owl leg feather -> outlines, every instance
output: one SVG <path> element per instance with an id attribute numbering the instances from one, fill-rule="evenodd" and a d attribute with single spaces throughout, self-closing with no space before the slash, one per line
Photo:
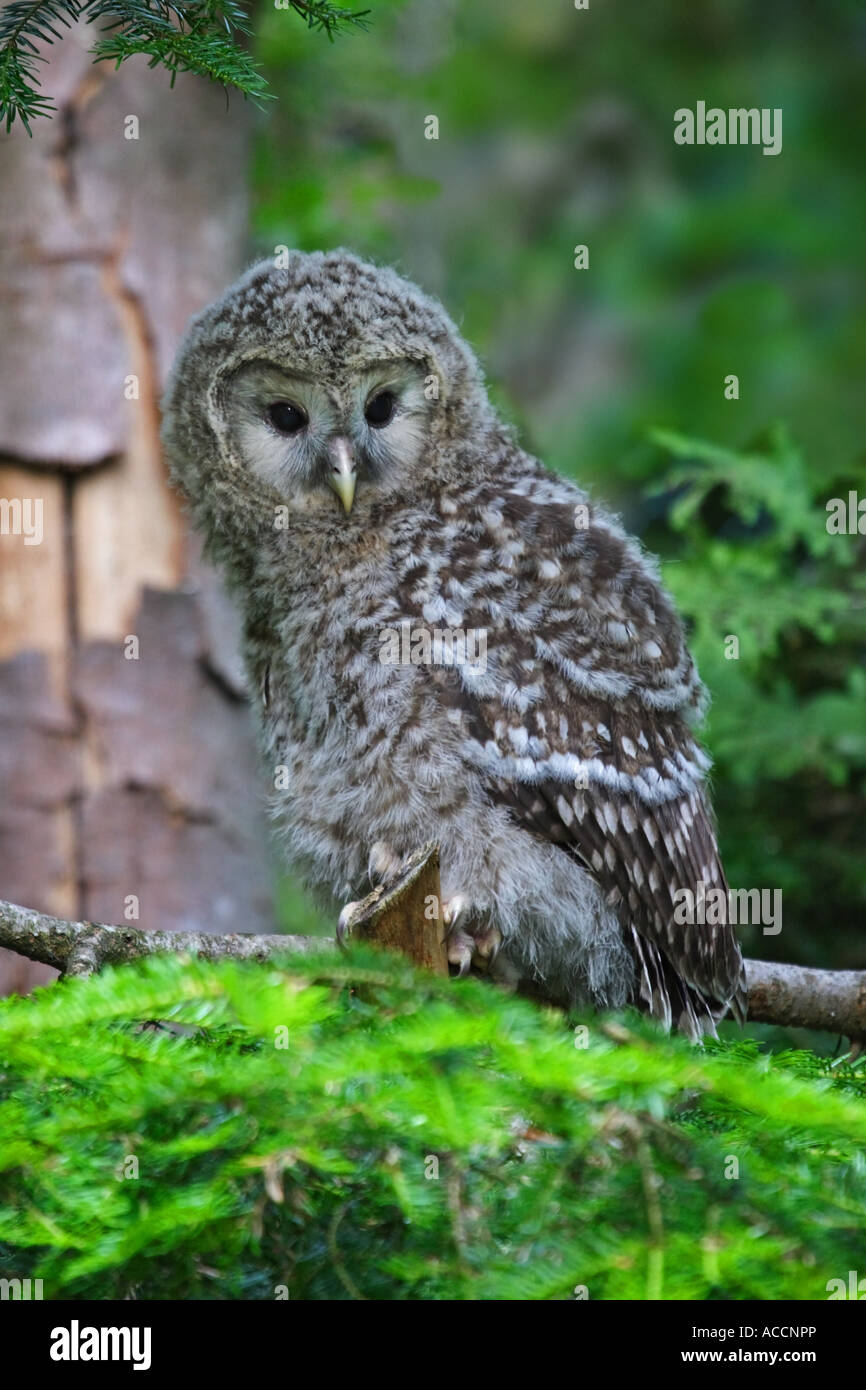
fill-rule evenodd
<path id="1" fill-rule="evenodd" d="M 370 880 L 388 884 L 400 874 L 406 861 L 387 841 L 375 841 L 371 848 L 368 859 L 368 873 Z"/>

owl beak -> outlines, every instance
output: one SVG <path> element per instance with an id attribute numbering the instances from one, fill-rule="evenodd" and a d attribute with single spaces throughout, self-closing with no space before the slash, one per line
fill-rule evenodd
<path id="1" fill-rule="evenodd" d="M 356 470 L 352 445 L 345 437 L 337 436 L 329 441 L 328 452 L 332 468 L 327 481 L 342 503 L 347 514 L 351 511 L 356 487 Z"/>

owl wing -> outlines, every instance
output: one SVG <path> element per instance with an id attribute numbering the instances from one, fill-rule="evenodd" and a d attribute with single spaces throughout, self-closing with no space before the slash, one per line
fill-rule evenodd
<path id="1" fill-rule="evenodd" d="M 602 745 L 595 759 L 608 775 L 608 781 L 578 775 L 572 782 L 542 774 L 535 780 L 508 773 L 509 747 L 502 749 L 504 775 L 488 777 L 489 795 L 526 830 L 574 855 L 596 881 L 624 926 L 637 966 L 637 999 L 651 1016 L 694 1037 L 712 1029 L 728 1005 L 742 1021 L 744 1014 L 744 972 L 739 947 L 727 917 L 714 925 L 705 904 L 728 902 L 728 888 L 702 786 L 697 781 L 662 800 L 644 801 L 637 789 L 625 786 L 652 769 L 662 777 L 678 738 L 689 739 L 672 721 L 660 729 L 635 728 L 634 712 L 582 701 L 564 705 L 570 716 L 602 729 Z M 688 889 L 711 923 L 683 919 L 681 889 Z M 623 742 L 646 755 L 642 761 L 629 754 L 621 758 Z M 489 726 L 485 755 L 491 759 L 495 735 Z M 635 740 L 642 733 L 646 749 Z M 501 729 L 505 719 L 492 721 Z"/>
<path id="2" fill-rule="evenodd" d="M 464 493 L 451 533 L 446 564 L 436 566 L 434 586 L 424 585 L 430 568 L 418 567 L 414 597 L 424 621 L 454 621 L 485 636 L 485 662 L 432 675 L 462 724 L 467 755 L 483 771 L 489 795 L 524 828 L 580 859 L 619 916 L 636 960 L 637 1000 L 654 1016 L 694 1036 L 710 1030 L 728 1006 L 741 1018 L 745 1008 L 745 976 L 739 947 L 728 919 L 728 891 L 703 786 L 709 762 L 692 735 L 688 721 L 700 710 L 704 695 L 675 610 L 646 557 L 613 521 L 569 485 L 538 467 Z M 679 889 L 725 907 L 720 922 L 684 921 Z"/>

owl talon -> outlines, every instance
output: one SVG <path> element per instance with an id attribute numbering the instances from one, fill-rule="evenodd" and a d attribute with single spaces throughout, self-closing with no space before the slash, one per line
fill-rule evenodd
<path id="1" fill-rule="evenodd" d="M 474 953 L 473 964 L 480 969 L 487 969 L 494 964 L 501 948 L 502 937 L 498 928 L 494 926 L 489 926 L 474 936 Z"/>
<path id="2" fill-rule="evenodd" d="M 443 921 L 450 932 L 454 931 L 460 918 L 468 912 L 468 898 L 462 894 L 458 894 L 443 903 L 442 908 Z"/>
<path id="3" fill-rule="evenodd" d="M 336 932 L 337 945 L 345 946 L 352 929 L 352 921 L 361 904 L 357 901 L 351 901 L 344 906 L 339 915 Z"/>
<path id="4" fill-rule="evenodd" d="M 446 949 L 449 966 L 455 967 L 456 978 L 464 978 L 472 968 L 482 972 L 488 971 L 496 960 L 501 944 L 501 934 L 497 928 L 483 921 L 470 922 L 470 903 L 468 897 L 459 893 L 443 904 L 443 919 L 447 930 Z"/>
<path id="5" fill-rule="evenodd" d="M 448 934 L 446 946 L 449 967 L 453 967 L 457 978 L 463 978 L 468 974 L 472 964 L 473 952 L 473 942 L 471 937 L 463 931 L 452 931 Z"/>

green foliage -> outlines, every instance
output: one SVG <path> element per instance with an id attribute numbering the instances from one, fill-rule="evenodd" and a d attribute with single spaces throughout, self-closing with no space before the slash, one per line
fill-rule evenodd
<path id="1" fill-rule="evenodd" d="M 581 1284 L 593 1299 L 825 1299 L 827 1281 L 858 1267 L 866 1191 L 866 1067 L 794 1053 L 769 1058 L 748 1042 L 694 1050 L 638 1020 L 588 1020 L 585 1049 L 560 1016 L 470 980 L 459 985 L 419 976 L 404 962 L 356 949 L 351 955 L 265 966 L 157 959 L 0 1004 L 0 1277 L 42 1278 L 47 1298 L 274 1298 L 282 1285 L 293 1299 L 570 1299 Z"/>
<path id="2" fill-rule="evenodd" d="M 191 72 L 236 89 L 259 104 L 270 97 L 266 83 L 248 51 L 234 40 L 233 34 L 251 34 L 247 8 L 232 0 L 73 0 L 14 0 L 0 10 L 0 116 L 9 131 L 17 117 L 30 133 L 31 121 L 56 109 L 38 90 L 37 65 L 44 60 L 37 44 L 61 38 L 60 27 L 83 18 L 100 26 L 101 34 L 91 48 L 95 61 L 108 60 L 117 65 L 136 55 L 148 55 L 151 67 L 162 66 L 170 72 L 172 86 L 179 72 Z M 345 26 L 365 27 L 367 12 L 354 12 L 324 0 L 289 0 L 281 7 L 303 18 L 310 29 L 322 31 L 330 39 Z"/>
<path id="3" fill-rule="evenodd" d="M 779 886 L 789 911 L 783 946 L 773 942 L 782 958 L 791 959 L 792 944 L 817 963 L 828 964 L 826 942 L 809 942 L 808 926 L 825 918 L 827 896 L 851 902 L 853 920 L 847 961 L 837 948 L 836 962 L 863 967 L 860 918 L 866 899 L 861 822 L 844 820 L 866 797 L 866 669 L 866 574 L 863 536 L 828 534 L 827 500 L 847 496 L 847 479 L 810 471 L 784 429 L 776 426 L 750 450 L 737 452 L 657 429 L 652 438 L 664 456 L 678 460 L 654 487 L 667 529 L 665 577 L 692 629 L 692 646 L 714 698 L 706 733 L 716 758 L 715 795 L 726 833 L 729 866 L 734 863 L 739 885 Z M 743 942 L 752 954 L 767 955 L 767 944 L 753 927 Z"/>
<path id="4" fill-rule="evenodd" d="M 36 43 L 62 37 L 58 26 L 70 27 L 70 21 L 78 18 L 81 10 L 77 0 L 13 0 L 0 11 L 0 119 L 5 119 L 7 133 L 11 128 L 17 115 L 29 132 L 31 119 L 52 113 L 52 102 L 38 93 L 37 65 L 41 60 Z"/>

